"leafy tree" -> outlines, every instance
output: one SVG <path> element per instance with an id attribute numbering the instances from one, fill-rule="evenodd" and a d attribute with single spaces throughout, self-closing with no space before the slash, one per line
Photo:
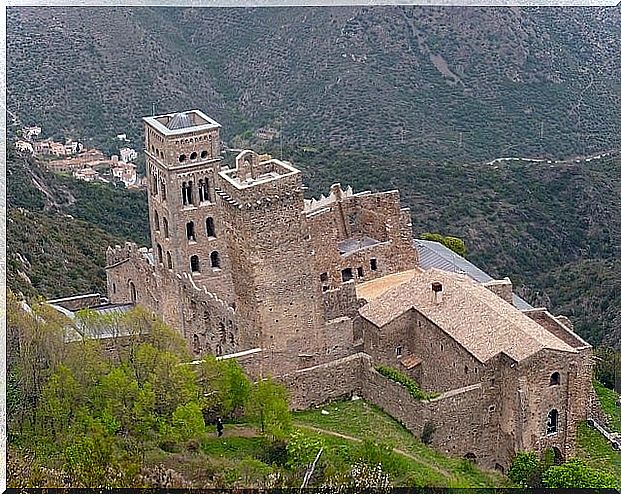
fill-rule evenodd
<path id="1" fill-rule="evenodd" d="M 515 483 L 522 487 L 539 487 L 541 484 L 541 477 L 543 469 L 543 465 L 537 454 L 533 452 L 526 452 L 522 451 L 517 453 L 512 462 L 508 472 L 508 477 Z"/>
<path id="2" fill-rule="evenodd" d="M 546 488 L 573 488 L 606 489 L 618 489 L 621 485 L 620 480 L 611 474 L 590 467 L 582 461 L 578 459 L 573 459 L 562 465 L 554 466 L 550 467 L 543 475 L 543 483 Z"/>
<path id="3" fill-rule="evenodd" d="M 123 366 L 118 366 L 112 370 L 105 376 L 101 380 L 95 391 L 98 396 L 100 404 L 99 409 L 106 412 L 118 422 L 122 426 L 125 431 L 129 431 L 132 427 L 134 417 L 132 412 L 140 390 L 137 382 L 129 369 Z"/>
<path id="4" fill-rule="evenodd" d="M 240 365 L 235 360 L 227 360 L 224 364 L 223 380 L 225 381 L 225 386 L 226 390 L 223 394 L 223 403 L 226 415 L 237 415 L 241 413 L 247 402 L 250 395 L 251 387 L 250 382 L 244 373 Z"/>
<path id="5" fill-rule="evenodd" d="M 40 425 L 44 426 L 46 430 L 51 431 L 52 436 L 55 440 L 61 438 L 63 433 L 68 429 L 74 415 L 74 411 L 80 404 L 82 400 L 83 391 L 69 369 L 61 364 L 58 371 L 51 376 L 42 391 L 41 398 L 41 411 L 44 419 Z"/>
<path id="6" fill-rule="evenodd" d="M 201 408 L 196 402 L 191 402 L 184 405 L 179 405 L 174 412 L 172 418 L 172 424 L 175 432 L 183 441 L 190 439 L 195 438 L 205 433 L 205 424 Z"/>
<path id="7" fill-rule="evenodd" d="M 281 438 L 286 437 L 290 430 L 291 424 L 291 416 L 288 409 L 287 392 L 286 388 L 282 385 L 274 382 L 269 376 L 267 379 L 259 380 L 253 387 L 250 396 L 248 410 L 250 418 L 260 425 L 262 433 L 268 434 L 275 438 Z"/>
<path id="8" fill-rule="evenodd" d="M 460 255 L 460 256 L 465 257 L 466 255 L 466 251 L 465 242 L 461 239 L 456 237 L 448 236 L 444 236 L 438 233 L 423 233 L 420 237 L 424 240 L 428 240 L 438 242 Z"/>
<path id="9" fill-rule="evenodd" d="M 205 402 L 206 408 L 213 413 L 229 416 L 239 416 L 246 405 L 251 391 L 251 384 L 240 365 L 234 360 L 219 361 L 213 356 L 206 356 L 197 368 L 198 380 L 206 397 Z"/>

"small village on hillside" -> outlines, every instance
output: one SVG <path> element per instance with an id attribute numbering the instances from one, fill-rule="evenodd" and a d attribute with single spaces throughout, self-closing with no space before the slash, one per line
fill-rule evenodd
<path id="1" fill-rule="evenodd" d="M 55 141 L 51 138 L 41 138 L 42 128 L 38 125 L 22 127 L 18 137 L 15 142 L 15 147 L 18 151 L 36 157 L 45 168 L 53 172 L 70 174 L 73 178 L 87 182 L 99 181 L 105 183 L 122 184 L 129 189 L 140 189 L 145 187 L 144 178 L 139 176 L 135 162 L 139 154 L 135 149 L 126 146 L 127 138 L 125 134 L 118 134 L 114 140 L 119 141 L 119 154 L 108 157 L 100 150 L 95 148 L 88 148 L 81 142 L 67 137 L 64 143 Z"/>

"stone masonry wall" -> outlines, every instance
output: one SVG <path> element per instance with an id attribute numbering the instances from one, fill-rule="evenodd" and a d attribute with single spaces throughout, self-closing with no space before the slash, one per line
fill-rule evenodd
<path id="1" fill-rule="evenodd" d="M 245 338 L 239 332 L 236 314 L 231 306 L 216 295 L 196 285 L 193 278 L 187 274 L 181 275 L 165 271 L 157 272 L 144 256 L 144 248 L 140 249 L 134 244 L 128 243 L 123 247 L 109 248 L 107 255 L 107 274 L 109 298 L 112 303 L 136 303 L 159 315 L 167 324 L 181 333 L 186 339 L 191 350 L 197 355 L 208 353 L 218 355 L 235 352 L 242 348 L 252 347 L 256 342 Z"/>
<path id="2" fill-rule="evenodd" d="M 321 281 L 325 287 L 336 288 L 343 282 L 342 271 L 350 268 L 355 281 L 366 281 L 386 275 L 414 268 L 417 262 L 417 254 L 412 242 L 411 221 L 408 210 L 401 209 L 399 193 L 395 191 L 372 194 L 364 193 L 347 196 L 343 195 L 339 185 L 335 185 L 332 192 L 338 199 L 319 208 L 307 211 L 306 215 L 315 254 L 317 276 L 323 273 L 326 278 Z M 342 255 L 338 247 L 339 242 L 349 239 L 360 240 L 366 237 L 372 238 L 381 243 L 364 247 Z"/>
<path id="3" fill-rule="evenodd" d="M 432 446 L 452 456 L 463 457 L 468 453 L 473 453 L 480 465 L 490 468 L 499 467 L 508 468 L 513 451 L 505 446 L 513 441 L 499 430 L 496 415 L 489 411 L 490 393 L 483 385 L 477 385 L 453 391 L 433 401 L 425 402 L 413 398 L 405 387 L 379 374 L 373 369 L 371 357 L 362 352 L 339 360 L 305 369 L 277 378 L 289 388 L 291 408 L 296 410 L 314 407 L 331 400 L 348 397 L 355 394 L 378 406 L 401 423 L 419 438 L 426 423 L 431 423 L 436 427 L 432 437 Z"/>
<path id="4" fill-rule="evenodd" d="M 362 317 L 356 318 L 354 322 L 355 331 L 362 332 L 364 341 L 364 352 L 370 354 L 378 362 L 394 367 L 416 379 L 425 390 L 441 392 L 477 383 L 483 379 L 485 369 L 483 364 L 476 359 L 454 340 L 416 310 L 412 308 L 380 329 Z M 413 371 L 409 371 L 399 364 L 406 356 L 414 356 L 420 358 L 421 362 Z"/>
<path id="5" fill-rule="evenodd" d="M 517 424 L 517 431 L 521 432 L 524 449 L 542 451 L 547 448 L 557 448 L 563 458 L 571 457 L 575 451 L 577 422 L 587 419 L 591 386 L 591 369 L 590 348 L 572 356 L 551 350 L 543 350 L 520 365 L 519 370 L 521 378 L 520 394 L 522 398 L 522 422 Z M 547 431 L 548 415 L 552 409 L 558 411 L 558 431 L 551 434 Z M 558 385 L 553 379 L 554 372 L 559 374 Z"/>
<path id="6" fill-rule="evenodd" d="M 299 365 L 313 365 L 313 359 L 324 347 L 321 337 L 324 324 L 324 311 L 319 279 L 314 276 L 312 249 L 303 215 L 303 195 L 299 172 L 239 189 L 224 179 L 222 171 L 218 201 L 221 207 L 225 233 L 228 244 L 239 319 L 246 331 L 258 333 L 259 346 L 273 355 L 289 355 L 282 362 L 275 362 L 274 372 L 289 367 L 297 357 L 309 360 Z"/>

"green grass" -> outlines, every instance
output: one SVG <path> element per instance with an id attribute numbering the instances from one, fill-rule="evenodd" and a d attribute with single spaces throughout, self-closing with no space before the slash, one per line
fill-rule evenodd
<path id="1" fill-rule="evenodd" d="M 601 404 L 603 410 L 609 417 L 609 426 L 613 431 L 621 433 L 621 407 L 618 407 L 616 404 L 619 399 L 619 394 L 612 390 L 607 388 L 597 381 L 594 381 L 594 387 Z"/>
<path id="2" fill-rule="evenodd" d="M 599 470 L 608 472 L 620 479 L 619 488 L 621 488 L 621 454 L 615 451 L 607 440 L 598 432 L 594 429 L 590 428 L 586 423 L 580 423 L 578 428 L 577 439 L 577 456 L 585 461 L 590 466 Z"/>
<path id="3" fill-rule="evenodd" d="M 201 446 L 201 451 L 208 456 L 214 456 L 222 458 L 236 459 L 241 460 L 248 457 L 256 458 L 260 456 L 265 446 L 266 441 L 260 437 L 235 437 L 229 436 L 219 437 L 210 436 L 202 441 Z"/>
<path id="4" fill-rule="evenodd" d="M 421 485 L 451 487 L 494 487 L 507 485 L 508 481 L 502 476 L 493 472 L 483 472 L 467 461 L 448 457 L 424 445 L 398 422 L 375 406 L 359 400 L 357 401 L 337 402 L 326 405 L 319 409 L 298 412 L 294 414 L 294 423 L 318 428 L 362 439 L 366 438 L 384 443 L 414 456 L 416 460 L 402 456 L 400 460 L 407 466 L 407 474 L 393 480 L 394 485 Z M 328 415 L 321 414 L 322 409 L 328 411 Z M 336 441 L 340 438 L 330 438 L 329 441 Z"/>

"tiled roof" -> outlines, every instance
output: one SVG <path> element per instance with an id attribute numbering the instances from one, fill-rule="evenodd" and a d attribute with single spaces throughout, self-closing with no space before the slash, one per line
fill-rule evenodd
<path id="1" fill-rule="evenodd" d="M 420 267 L 424 269 L 436 268 L 451 272 L 460 273 L 464 274 L 476 281 L 480 283 L 485 283 L 493 280 L 492 277 L 464 258 L 438 242 L 419 239 L 415 239 L 414 244 L 418 254 Z M 520 310 L 529 310 L 534 308 L 530 304 L 518 296 L 513 293 L 513 305 Z"/>
<path id="2" fill-rule="evenodd" d="M 416 367 L 422 363 L 422 359 L 414 355 L 410 355 L 400 359 L 400 364 L 404 366 L 406 369 L 410 370 Z"/>
<path id="3" fill-rule="evenodd" d="M 365 318 L 380 328 L 410 309 L 414 308 L 453 338 L 479 360 L 484 362 L 502 352 L 519 362 L 545 348 L 574 353 L 574 349 L 553 335 L 527 316 L 479 283 L 464 275 L 435 269 L 430 269 L 386 291 L 360 309 L 360 314 Z M 442 284 L 441 298 L 436 302 L 431 286 L 435 281 Z"/>
<path id="4" fill-rule="evenodd" d="M 416 268 L 411 270 L 401 272 L 388 275 L 369 281 L 356 284 L 356 292 L 357 298 L 369 301 L 379 296 L 383 293 L 392 288 L 409 280 L 423 270 Z"/>

